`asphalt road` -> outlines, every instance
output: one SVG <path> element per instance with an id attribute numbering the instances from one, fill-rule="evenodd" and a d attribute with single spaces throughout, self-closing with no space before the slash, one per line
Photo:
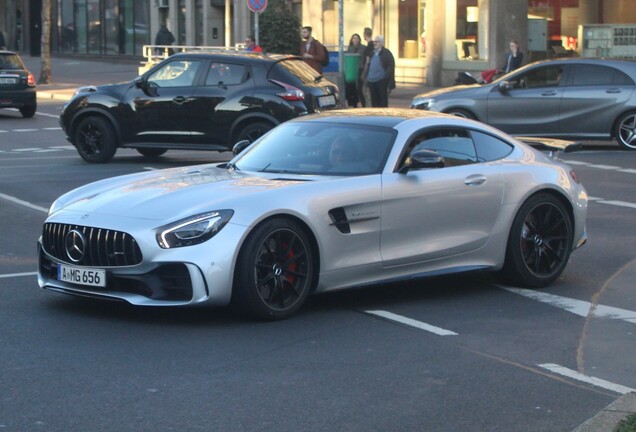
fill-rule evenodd
<path id="1" fill-rule="evenodd" d="M 0 317 L 0 429 L 10 431 L 253 431 L 257 430 L 296 431 L 570 431 L 625 393 L 636 388 L 636 293 L 633 288 L 636 272 L 634 218 L 636 214 L 636 154 L 606 145 L 563 156 L 573 166 L 593 198 L 589 208 L 589 243 L 574 253 L 562 278 L 542 291 L 511 291 L 484 276 L 442 278 L 311 297 L 299 315 L 284 322 L 266 323 L 246 320 L 223 308 L 149 309 L 78 299 L 39 290 L 34 273 L 37 265 L 35 245 L 49 206 L 62 192 L 98 179 L 145 170 L 226 159 L 230 155 L 207 152 L 169 152 L 160 159 L 148 160 L 131 150 L 119 151 L 111 164 L 86 165 L 64 139 L 57 123 L 60 102 L 42 102 L 35 118 L 27 121 L 14 111 L 0 111 Z M 589 313 L 592 301 L 596 315 Z"/>

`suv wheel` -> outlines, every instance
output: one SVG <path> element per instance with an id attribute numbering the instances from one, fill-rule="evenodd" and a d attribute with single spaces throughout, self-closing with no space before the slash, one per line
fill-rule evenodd
<path id="1" fill-rule="evenodd" d="M 257 122 L 253 123 L 250 123 L 239 132 L 236 141 L 237 142 L 244 140 L 249 140 L 247 141 L 253 142 L 260 137 L 266 133 L 274 127 L 271 123 L 261 122 Z"/>
<path id="2" fill-rule="evenodd" d="M 29 105 L 21 107 L 19 110 L 21 114 L 24 118 L 31 118 L 35 115 L 36 111 L 37 108 L 35 104 L 33 105 Z"/>
<path id="3" fill-rule="evenodd" d="M 162 155 L 167 152 L 167 149 L 155 148 L 136 148 L 137 152 L 146 157 L 157 157 Z"/>
<path id="4" fill-rule="evenodd" d="M 74 144 L 81 157 L 88 162 L 95 163 L 105 163 L 112 159 L 117 149 L 117 145 L 114 131 L 108 121 L 101 117 L 91 116 L 80 121 L 75 131 L 74 140 Z"/>

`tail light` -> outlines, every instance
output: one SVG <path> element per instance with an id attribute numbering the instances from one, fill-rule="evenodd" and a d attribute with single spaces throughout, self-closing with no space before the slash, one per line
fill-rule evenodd
<path id="1" fill-rule="evenodd" d="M 305 99 L 305 95 L 303 91 L 295 87 L 285 83 L 272 79 L 270 81 L 284 88 L 284 92 L 280 93 L 277 93 L 278 96 L 287 101 L 302 101 Z"/>
<path id="2" fill-rule="evenodd" d="M 31 87 L 35 86 L 35 81 L 34 77 L 32 73 L 28 73 L 26 81 L 27 85 Z"/>

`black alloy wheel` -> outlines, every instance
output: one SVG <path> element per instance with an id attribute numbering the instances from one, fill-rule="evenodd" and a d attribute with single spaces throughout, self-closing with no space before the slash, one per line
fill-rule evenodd
<path id="1" fill-rule="evenodd" d="M 509 280 L 522 286 L 537 288 L 546 286 L 558 278 L 565 268 L 571 252 L 573 237 L 572 221 L 564 205 L 554 196 L 547 194 L 539 194 L 530 198 L 520 209 L 514 220 L 508 242 L 504 274 Z"/>
<path id="2" fill-rule="evenodd" d="M 262 122 L 256 122 L 248 125 L 240 131 L 237 137 L 236 142 L 244 140 L 248 140 L 252 142 L 259 138 L 270 130 L 275 126 L 270 123 Z"/>
<path id="3" fill-rule="evenodd" d="M 232 302 L 237 307 L 259 318 L 271 320 L 285 319 L 291 316 L 301 307 L 310 291 L 313 289 L 315 277 L 314 251 L 310 241 L 302 226 L 291 220 L 279 218 L 266 221 L 249 236 L 241 250 L 236 268 Z"/>
<path id="4" fill-rule="evenodd" d="M 106 119 L 95 116 L 91 116 L 81 120 L 76 129 L 74 143 L 80 156 L 88 162 L 95 163 L 105 163 L 112 159 L 117 149 L 117 145 L 115 135 L 113 129 Z"/>

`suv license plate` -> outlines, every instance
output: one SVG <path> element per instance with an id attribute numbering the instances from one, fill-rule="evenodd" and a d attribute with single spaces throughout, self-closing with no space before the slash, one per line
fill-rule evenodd
<path id="1" fill-rule="evenodd" d="M 328 96 L 320 96 L 318 99 L 318 105 L 321 107 L 326 107 L 335 106 L 336 103 L 335 96 L 331 95 L 326 95 Z"/>
<path id="2" fill-rule="evenodd" d="M 106 274 L 105 270 L 99 269 L 82 268 L 63 265 L 58 265 L 57 270 L 57 279 L 61 281 L 90 286 L 106 287 Z"/>
<path id="3" fill-rule="evenodd" d="M 0 78 L 0 84 L 15 84 L 17 83 L 17 79 L 15 78 Z"/>

